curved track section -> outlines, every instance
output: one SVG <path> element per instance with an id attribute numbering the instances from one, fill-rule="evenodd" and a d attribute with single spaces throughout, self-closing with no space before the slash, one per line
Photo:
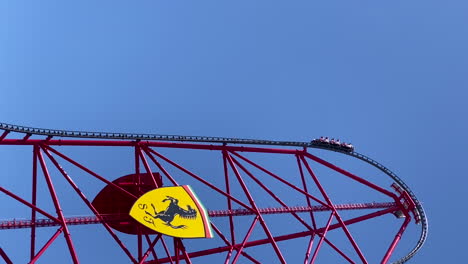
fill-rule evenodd
<path id="1" fill-rule="evenodd" d="M 313 142 L 281 141 L 250 139 L 231 138 L 221 137 L 193 136 L 170 135 L 148 134 L 123 133 L 103 132 L 97 132 L 75 131 L 37 128 L 14 125 L 0 122 L 0 129 L 6 131 L 0 137 L 0 142 L 10 132 L 24 133 L 28 137 L 35 135 L 47 136 L 48 138 L 57 137 L 87 138 L 106 139 L 146 140 L 191 142 L 208 143 L 236 144 L 265 145 L 313 148 L 323 149 L 340 153 L 359 159 L 377 168 L 394 180 L 396 184 L 409 194 L 416 206 L 415 217 L 419 219 L 421 226 L 421 235 L 415 247 L 405 256 L 394 262 L 393 264 L 398 264 L 406 262 L 416 254 L 422 247 L 427 237 L 428 231 L 428 221 L 424 210 L 421 204 L 409 187 L 394 173 L 384 166 L 376 161 L 364 155 L 357 152 L 348 150 L 338 146 L 319 144 Z"/>

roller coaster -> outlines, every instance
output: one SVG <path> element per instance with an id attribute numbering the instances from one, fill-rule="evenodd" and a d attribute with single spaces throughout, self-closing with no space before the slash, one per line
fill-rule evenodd
<path id="1" fill-rule="evenodd" d="M 307 142 L 265 140 L 216 137 L 76 131 L 36 128 L 0 123 L 0 146 L 32 147 L 33 152 L 31 194 L 30 200 L 4 186 L 5 175 L 0 176 L 0 192 L 27 207 L 31 213 L 31 219 L 12 219 L 0 221 L 0 231 L 14 229 L 31 229 L 28 262 L 35 263 L 61 233 L 64 237 L 73 263 L 80 263 L 78 250 L 74 245 L 69 226 L 91 224 L 101 224 L 118 245 L 130 263 L 192 263 L 200 258 L 222 254 L 223 263 L 237 263 L 243 258 L 244 262 L 263 263 L 256 255 L 259 250 L 250 250 L 267 245 L 271 246 L 269 256 L 275 258 L 278 263 L 290 263 L 278 244 L 300 238 L 309 238 L 304 255 L 304 263 L 318 263 L 318 254 L 323 244 L 327 245 L 347 263 L 370 263 L 349 230 L 348 226 L 389 214 L 405 219 L 381 259 L 381 263 L 388 263 L 411 219 L 422 229 L 414 248 L 392 263 L 404 263 L 413 257 L 423 245 L 427 237 L 428 223 L 423 207 L 411 190 L 398 176 L 380 163 L 356 151 L 348 145 L 330 144 L 317 139 Z M 208 208 L 212 227 L 221 242 L 219 245 L 208 245 L 204 248 L 193 246 L 190 241 L 178 238 L 171 238 L 146 230 L 119 211 L 105 212 L 95 203 L 86 198 L 84 189 L 79 187 L 63 167 L 63 163 L 73 166 L 93 178 L 108 186 L 111 194 L 107 199 L 132 203 L 145 191 L 165 186 L 179 186 L 189 179 L 207 188 L 205 200 L 223 200 L 221 208 Z M 116 180 L 101 175 L 57 149 L 61 146 L 93 147 L 110 148 L 116 147 L 129 148 L 134 152 L 134 173 Z M 374 202 L 335 204 L 313 170 L 311 163 L 322 166 L 390 199 L 390 202 Z M 212 151 L 220 154 L 222 183 L 203 177 L 165 155 L 161 154 L 160 149 Z M 360 160 L 383 172 L 393 183 L 390 190 L 377 185 L 311 153 L 311 148 L 338 153 Z M 55 167 L 94 215 L 65 217 L 50 171 Z M 280 155 L 291 157 L 295 162 L 297 184 L 249 158 L 247 153 Z M 56 216 L 40 208 L 37 203 L 37 178 L 41 169 L 56 211 Z M 288 215 L 291 223 L 301 230 L 279 232 L 265 219 L 270 215 Z M 59 227 L 49 240 L 38 251 L 36 237 L 37 227 Z M 352 253 L 342 250 L 326 236 L 331 231 L 341 231 L 345 240 L 349 243 Z M 115 230 L 137 236 L 137 253 L 133 255 Z M 252 192 L 256 188 L 260 189 L 279 206 L 260 207 L 260 199 Z M 293 207 L 287 199 L 287 193 L 301 196 L 306 205 Z M 374 210 L 370 213 L 344 220 L 343 211 Z M 260 174 L 284 187 L 284 193 L 267 186 Z M 252 216 L 253 220 L 245 233 L 238 219 L 242 216 Z M 330 213 L 323 225 L 319 224 L 317 215 L 320 211 Z M 6 263 L 13 263 L 8 254 L 0 245 L 0 255 Z M 251 235 L 258 224 L 263 236 Z M 216 222 L 217 218 L 228 219 L 226 224 Z M 173 246 L 166 244 L 166 239 L 173 239 Z M 321 198 L 311 192 L 312 187 L 316 189 Z M 148 245 L 145 251 L 143 244 L 144 237 Z M 213 198 L 208 198 L 208 193 L 212 193 Z M 207 201 L 208 207 L 213 202 Z"/>

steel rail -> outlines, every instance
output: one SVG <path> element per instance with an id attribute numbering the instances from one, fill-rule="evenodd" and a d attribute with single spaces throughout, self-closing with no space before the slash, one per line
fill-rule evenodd
<path id="1" fill-rule="evenodd" d="M 170 135 L 151 134 L 129 133 L 97 132 L 76 131 L 38 128 L 14 125 L 0 122 L 0 129 L 5 131 L 0 140 L 0 142 L 7 136 L 9 132 L 26 133 L 25 140 L 34 135 L 38 135 L 47 136 L 48 139 L 55 137 L 89 138 L 98 139 L 115 139 L 159 141 L 172 141 L 187 142 L 210 143 L 235 144 L 264 145 L 293 147 L 314 148 L 337 152 L 343 154 L 359 159 L 375 167 L 393 179 L 397 185 L 407 192 L 416 205 L 415 217 L 419 219 L 421 226 L 421 235 L 415 247 L 405 256 L 392 263 L 397 264 L 403 263 L 410 259 L 420 250 L 427 238 L 428 230 L 428 221 L 424 210 L 421 204 L 409 187 L 393 172 L 381 164 L 371 158 L 357 152 L 334 145 L 318 144 L 316 142 L 282 141 L 269 140 L 247 139 L 220 137 L 194 136 Z"/>

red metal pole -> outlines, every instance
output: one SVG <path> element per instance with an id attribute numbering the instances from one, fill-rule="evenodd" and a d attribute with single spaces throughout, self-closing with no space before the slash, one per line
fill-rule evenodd
<path id="1" fill-rule="evenodd" d="M 177 241 L 179 248 L 180 246 L 180 250 L 181 250 L 185 260 L 186 264 L 192 264 L 192 263 L 188 254 L 186 251 L 186 249 L 182 241 L 182 239 L 178 238 L 177 237 Z"/>
<path id="2" fill-rule="evenodd" d="M 142 151 L 141 152 L 141 148 L 138 148 L 138 154 L 142 161 L 147 173 L 150 174 L 152 181 L 153 179 L 154 186 L 155 188 L 159 188 L 161 186 L 159 186 L 155 177 L 153 174 L 151 169 Z"/>
<path id="3" fill-rule="evenodd" d="M 147 235 L 145 235 L 149 248 L 147 250 L 140 261 L 139 264 L 143 264 L 146 259 L 149 255 L 151 253 L 152 253 L 155 260 L 158 260 L 157 255 L 154 249 L 155 244 L 156 244 L 161 237 L 163 235 L 159 234 L 158 234 L 156 238 L 151 243 L 149 236 Z"/>
<path id="4" fill-rule="evenodd" d="M 233 197 L 215 186 L 205 180 L 201 177 L 198 176 L 184 168 L 183 167 L 162 155 L 151 149 L 148 150 L 160 158 L 169 163 L 173 166 L 177 168 L 187 174 L 206 185 L 214 190 L 219 193 L 229 198 L 249 210 L 254 211 L 253 209 L 241 201 Z"/>
<path id="5" fill-rule="evenodd" d="M 33 134 L 27 133 L 22 140 L 25 141 L 29 139 L 32 135 Z"/>
<path id="6" fill-rule="evenodd" d="M 49 214 L 43 210 L 35 206 L 23 199 L 17 196 L 16 195 L 0 186 L 0 192 L 2 192 L 6 194 L 16 200 L 33 209 L 57 223 L 61 224 L 61 221 L 55 217 Z"/>
<path id="7" fill-rule="evenodd" d="M 50 151 L 60 157 L 64 159 L 77 167 L 91 175 L 116 189 L 116 190 L 126 194 L 127 195 L 135 199 L 136 199 L 139 198 L 132 194 L 121 187 L 109 181 L 103 177 L 95 173 L 94 172 L 75 161 L 61 153 L 57 151 L 49 146 L 45 145 L 41 147 Z"/>
<path id="8" fill-rule="evenodd" d="M 308 264 L 308 258 L 309 260 L 311 250 L 312 250 L 314 238 L 314 235 L 311 235 L 311 238 L 310 238 L 308 246 L 306 252 L 304 260 L 304 264 Z"/>
<path id="9" fill-rule="evenodd" d="M 319 251 L 324 239 L 332 221 L 334 216 L 334 212 L 333 211 L 330 215 L 329 219 L 325 228 L 323 232 L 320 237 L 321 237 L 313 254 L 310 263 L 314 263 Z"/>
<path id="10" fill-rule="evenodd" d="M 136 180 L 135 178 L 133 182 L 137 184 L 138 192 L 141 196 L 142 192 L 141 187 L 140 164 L 140 162 L 139 158 L 140 148 L 138 144 L 134 147 L 135 168 L 135 170 L 134 179 L 136 176 Z M 137 224 L 137 241 L 138 247 L 137 245 L 138 255 L 138 259 L 139 263 L 142 260 L 143 256 L 142 241 L 142 237 L 141 226 Z M 148 173 L 151 173 L 152 179 L 154 180 L 153 176 L 150 170 L 149 169 Z M 155 185 L 157 186 L 156 182 Z"/>
<path id="11" fill-rule="evenodd" d="M 80 197 L 83 201 L 93 212 L 98 218 L 109 233 L 114 239 L 116 242 L 118 244 L 131 260 L 133 263 L 137 263 L 137 262 L 129 251 L 115 233 L 107 223 L 102 217 L 92 204 L 81 191 L 71 178 L 60 165 L 54 157 L 50 154 L 48 150 L 44 148 L 44 151 L 48 157 L 68 182 L 75 191 Z"/>
<path id="12" fill-rule="evenodd" d="M 284 207 L 289 207 L 268 188 L 258 179 L 249 171 L 241 164 L 235 159 L 231 157 L 229 157 L 233 160 L 236 165 L 240 168 L 253 180 L 263 189 L 274 199 Z M 294 212 L 290 213 L 302 224 L 309 230 L 313 230 L 313 228 L 304 221 L 299 215 Z"/>
<path id="13" fill-rule="evenodd" d="M 344 225 L 349 225 L 353 224 L 391 213 L 400 209 L 397 207 L 393 207 L 382 210 L 364 215 L 344 221 Z M 317 233 L 323 232 L 325 228 L 324 227 L 318 229 L 314 231 L 309 230 L 291 234 L 278 236 L 274 237 L 275 241 L 279 242 L 312 235 L 314 232 Z M 221 247 L 205 250 L 189 253 L 189 256 L 193 258 L 228 251 L 233 247 L 229 246 L 224 246 L 226 247 Z M 256 246 L 263 245 L 270 243 L 270 239 L 266 238 L 267 239 L 263 239 L 252 241 L 250 241 L 245 244 L 245 248 L 250 247 Z M 330 231 L 338 228 L 342 228 L 341 222 L 336 224 L 332 224 L 328 229 Z M 159 259 L 160 263 L 164 263 L 168 262 L 168 259 Z M 235 248 L 240 247 L 240 243 L 232 246 Z M 148 264 L 155 263 L 149 260 Z"/>
<path id="14" fill-rule="evenodd" d="M 231 244 L 228 240 L 221 232 L 214 223 L 211 222 L 210 224 L 213 229 L 217 234 L 222 239 L 226 245 L 231 245 Z"/>
<path id="15" fill-rule="evenodd" d="M 287 181 L 275 174 L 266 169 L 259 165 L 253 162 L 237 153 L 233 152 L 232 152 L 234 155 L 245 161 L 251 165 L 257 168 L 271 176 L 281 182 L 295 190 L 318 203 L 331 209 L 330 205 L 313 196 L 308 193 L 305 192 L 299 188 L 293 185 Z"/>
<path id="16" fill-rule="evenodd" d="M 298 155 L 296 155 L 296 160 L 301 177 L 301 181 L 302 181 L 304 192 L 308 193 L 308 190 L 302 166 L 300 159 Z M 304 264 L 307 264 L 310 256 L 311 251 L 313 247 L 314 237 L 315 239 L 315 234 L 312 234 L 306 251 L 304 262 Z M 310 215 L 311 219 L 314 230 L 318 229 L 317 228 L 314 216 L 312 211 L 311 210 Z M 311 207 L 311 202 L 309 197 L 306 197 L 306 201 L 308 206 Z"/>
<path id="17" fill-rule="evenodd" d="M 155 158 L 151 153 L 150 154 L 149 148 L 145 147 L 143 148 L 145 152 L 148 156 L 159 169 L 159 170 L 163 172 L 163 173 L 171 182 L 174 186 L 178 186 L 178 184 L 175 180 Z"/>
<path id="18" fill-rule="evenodd" d="M 226 257 L 225 264 L 228 263 L 232 253 L 233 249 L 232 245 L 228 240 L 214 224 L 214 223 L 210 222 L 212 228 L 216 233 L 224 242 L 226 245 L 231 247 Z"/>
<path id="19" fill-rule="evenodd" d="M 227 162 L 225 153 L 224 151 L 222 155 L 223 159 L 223 167 L 224 171 L 225 179 L 226 190 L 227 194 L 231 195 L 230 185 L 228 168 L 227 166 Z M 235 235 L 235 224 L 234 226 L 233 216 L 229 216 L 229 221 L 231 240 L 231 245 L 236 244 Z M 228 210 L 232 211 L 232 203 L 231 199 L 227 196 Z M 227 254 L 230 255 L 230 254 L 231 253 Z"/>
<path id="20" fill-rule="evenodd" d="M 347 171 L 332 164 L 313 155 L 307 152 L 302 153 L 307 157 L 323 165 L 344 175 L 358 182 L 363 184 L 384 194 L 393 198 L 396 202 L 399 198 L 393 193 L 389 191 L 359 177 Z"/>
<path id="21" fill-rule="evenodd" d="M 0 142 L 2 142 L 5 138 L 5 137 L 11 132 L 7 130 L 5 131 L 4 131 L 2 135 L 0 137 Z"/>
<path id="22" fill-rule="evenodd" d="M 62 232 L 63 231 L 63 227 L 60 227 L 55 233 L 45 244 L 34 257 L 33 257 L 29 263 L 32 264 L 36 262 L 39 258 L 45 251 L 55 240 Z"/>
<path id="23" fill-rule="evenodd" d="M 386 264 L 388 261 L 395 248 L 400 240 L 403 233 L 407 227 L 411 219 L 407 213 L 407 216 L 404 222 L 400 228 L 394 239 L 391 244 L 384 257 L 381 263 L 382 264 Z"/>
<path id="24" fill-rule="evenodd" d="M 147 141 L 140 141 L 139 144 L 144 144 L 150 147 L 169 148 L 185 149 L 216 150 L 221 151 L 221 150 L 245 152 L 267 153 L 290 154 L 300 153 L 300 151 L 293 149 L 275 149 L 254 147 L 236 146 L 227 146 L 207 144 L 173 143 L 175 142 Z M 18 139 L 5 139 L 0 144 L 5 145 L 23 145 L 46 144 L 50 146 L 114 146 L 129 147 L 135 146 L 136 142 L 135 141 L 113 140 L 72 140 L 68 139 L 52 140 L 45 141 L 45 140 L 30 139 L 26 140 Z"/>
<path id="25" fill-rule="evenodd" d="M 36 154 L 38 150 L 38 146 L 34 144 L 33 151 L 33 161 L 32 182 L 32 203 L 35 207 L 36 206 L 37 194 L 37 158 Z M 32 225 L 31 229 L 30 258 L 32 260 L 35 254 L 35 248 L 36 228 L 36 224 L 35 226 L 36 218 L 36 212 L 32 207 L 31 213 Z"/>
<path id="26" fill-rule="evenodd" d="M 324 241 L 336 251 L 342 256 L 349 262 L 353 264 L 356 263 L 352 260 L 345 254 L 340 250 L 332 243 L 331 243 L 325 236 Z"/>
<path id="27" fill-rule="evenodd" d="M 308 189 L 307 187 L 305 178 L 301 162 L 300 163 L 300 159 L 298 155 L 296 155 L 296 159 L 301 177 L 301 179 L 305 193 L 308 193 Z M 310 215 L 312 223 L 314 229 L 318 229 L 317 228 L 314 216 L 312 211 L 311 210 Z M 311 203 L 310 198 L 306 196 L 307 205 L 310 207 L 312 206 Z M 314 238 L 314 236 L 313 235 L 312 238 L 312 242 Z"/>
<path id="28" fill-rule="evenodd" d="M 175 264 L 174 263 L 168 248 L 163 237 L 161 237 L 161 241 L 162 243 L 167 256 L 166 261 L 166 263 L 168 259 L 169 260 L 171 264 Z"/>
<path id="29" fill-rule="evenodd" d="M 63 229 L 65 238 L 70 252 L 73 263 L 77 264 L 79 261 L 75 251 L 74 247 L 64 216 L 57 196 L 50 176 L 47 167 L 43 158 L 42 153 L 39 149 L 36 149 L 36 154 L 40 162 L 41 167 L 49 189 L 49 191 L 56 209 L 56 212 L 62 224 Z"/>
<path id="30" fill-rule="evenodd" d="M 4 260 L 5 260 L 6 264 L 13 264 L 13 263 L 9 258 L 2 248 L 0 246 L 0 257 L 1 255 Z"/>
<path id="31" fill-rule="evenodd" d="M 179 254 L 180 253 L 179 250 L 178 244 L 176 238 L 173 238 L 174 245 L 175 259 L 175 263 L 178 264 L 180 263 Z"/>
<path id="32" fill-rule="evenodd" d="M 343 230 L 354 248 L 356 252 L 364 263 L 368 263 L 359 247 L 352 236 L 341 217 L 335 208 L 332 202 L 329 197 L 320 183 L 318 179 L 303 156 L 301 156 L 301 160 L 302 160 L 307 170 L 313 179 L 316 185 L 329 205 L 333 208 L 333 211 L 336 215 L 336 217 L 343 229 Z"/>
<path id="33" fill-rule="evenodd" d="M 253 221 L 245 237 L 244 238 L 242 243 L 240 247 L 235 249 L 237 250 L 237 252 L 232 263 L 234 264 L 238 262 L 237 261 L 241 253 L 242 253 L 245 246 L 255 226 L 258 221 L 259 217 L 257 216 L 256 216 Z"/>
<path id="34" fill-rule="evenodd" d="M 235 165 L 231 157 L 231 156 L 226 153 L 225 154 L 230 165 L 240 184 L 250 203 L 254 210 L 257 214 L 259 218 L 260 223 L 262 226 L 266 234 L 278 257 L 282 264 L 285 264 L 286 262 L 278 246 L 264 220 L 261 214 L 260 214 L 257 206 L 242 178 Z"/>

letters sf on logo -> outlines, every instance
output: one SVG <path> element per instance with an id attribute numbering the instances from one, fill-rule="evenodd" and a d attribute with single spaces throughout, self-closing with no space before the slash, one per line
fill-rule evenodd
<path id="1" fill-rule="evenodd" d="M 184 186 L 164 187 L 152 190 L 144 194 L 135 202 L 130 211 L 130 215 L 136 220 L 147 227 L 158 232 L 172 237 L 189 238 L 212 238 L 213 236 L 207 212 L 189 185 Z"/>

